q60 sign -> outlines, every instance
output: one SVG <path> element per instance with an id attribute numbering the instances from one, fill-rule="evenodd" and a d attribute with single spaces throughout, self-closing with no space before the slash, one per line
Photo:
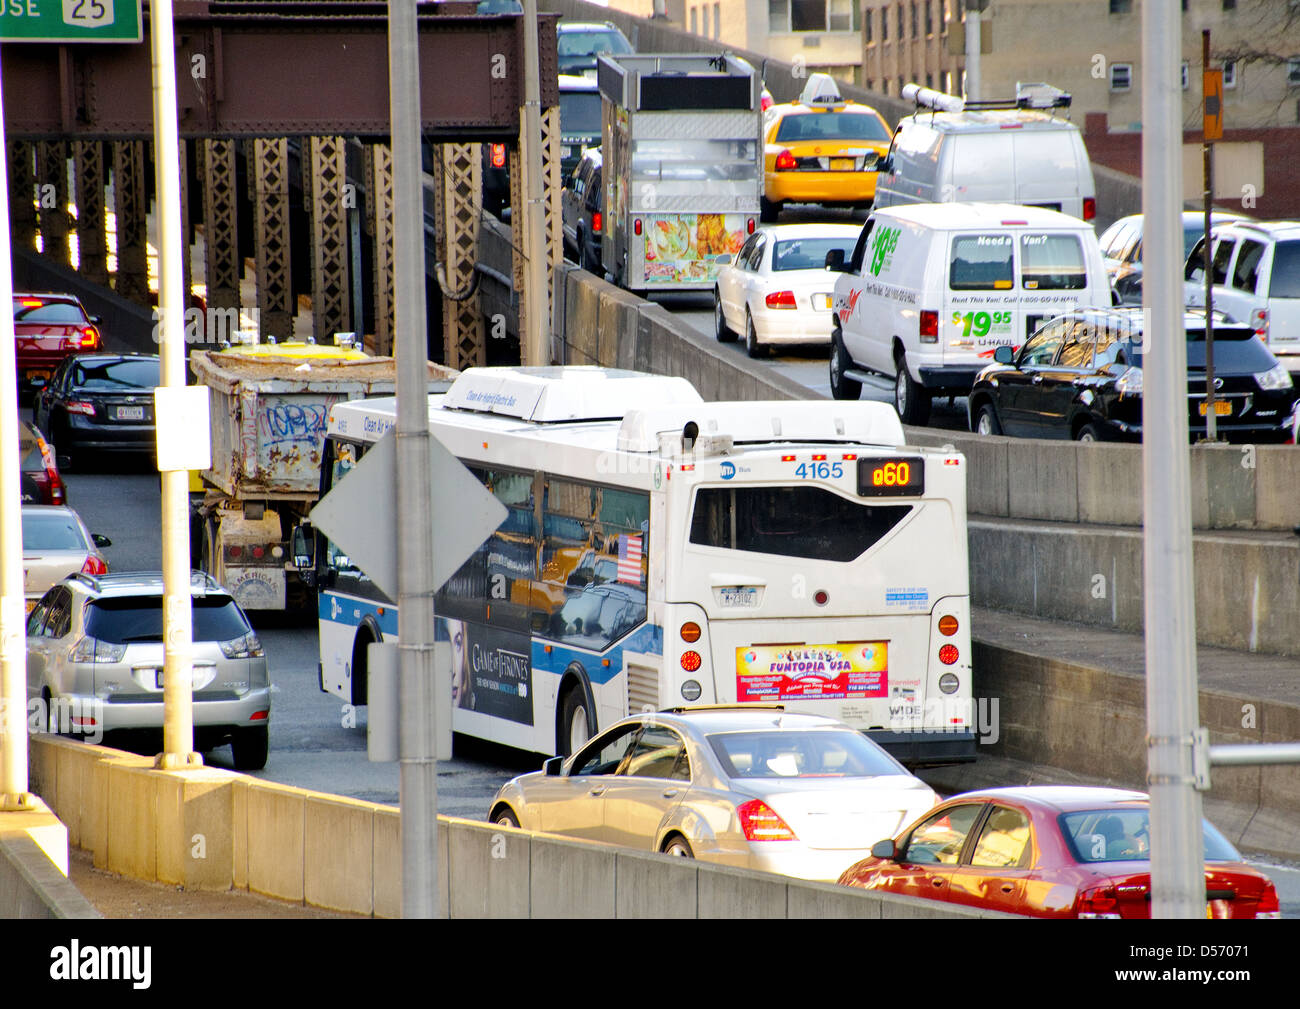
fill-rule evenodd
<path id="1" fill-rule="evenodd" d="M 858 460 L 858 492 L 860 496 L 890 497 L 899 496 L 921 496 L 924 492 L 924 459 L 916 457 L 877 457 Z"/>

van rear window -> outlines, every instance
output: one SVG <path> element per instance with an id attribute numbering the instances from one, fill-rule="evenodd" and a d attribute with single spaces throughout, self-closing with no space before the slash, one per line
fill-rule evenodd
<path id="1" fill-rule="evenodd" d="M 1270 298 L 1300 298 L 1300 240 L 1281 241 L 1275 245 L 1269 292 Z"/>
<path id="2" fill-rule="evenodd" d="M 1078 290 L 1087 287 L 1087 276 L 1083 250 L 1079 237 L 1073 234 L 1022 234 L 1021 239 L 1021 284 L 1025 290 Z"/>
<path id="3" fill-rule="evenodd" d="M 953 290 L 1011 290 L 1014 278 L 1012 238 L 1008 235 L 961 235 L 953 239 L 949 286 Z"/>

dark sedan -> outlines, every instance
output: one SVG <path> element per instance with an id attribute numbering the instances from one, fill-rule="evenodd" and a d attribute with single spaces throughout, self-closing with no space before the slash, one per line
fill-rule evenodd
<path id="1" fill-rule="evenodd" d="M 79 355 L 65 360 L 38 395 L 34 407 L 34 419 L 41 429 L 48 432 L 61 467 L 71 468 L 75 458 L 88 451 L 109 452 L 152 453 L 155 449 L 153 390 L 159 383 L 159 358 L 155 355 Z"/>
<path id="2" fill-rule="evenodd" d="M 1143 314 L 1140 309 L 1084 310 L 1057 317 L 1039 328 L 1018 352 L 1009 347 L 996 348 L 994 364 L 979 373 L 968 400 L 969 427 L 977 433 L 1089 441 L 1142 439 Z M 1214 326 L 1215 408 L 1218 433 L 1230 440 L 1283 441 L 1288 435 L 1291 410 L 1298 396 L 1290 375 L 1250 328 L 1224 322 Z M 1188 374 L 1188 423 L 1192 438 L 1205 436 L 1207 411 L 1205 313 L 1189 310 L 1184 317 Z"/>
<path id="3" fill-rule="evenodd" d="M 1149 798 L 1145 793 L 1106 788 L 1063 786 L 1031 786 L 978 791 L 955 796 L 916 821 L 895 838 L 875 843 L 871 856 L 846 870 L 838 881 L 843 885 L 1043 918 L 1148 919 L 1151 913 L 1150 830 Z M 1217 919 L 1280 919 L 1278 895 L 1269 877 L 1243 862 L 1239 852 L 1207 821 L 1202 821 L 1205 889 L 1205 917 Z"/>

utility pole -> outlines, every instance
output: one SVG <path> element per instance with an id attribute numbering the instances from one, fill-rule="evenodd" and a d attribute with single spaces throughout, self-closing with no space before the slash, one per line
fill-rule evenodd
<path id="1" fill-rule="evenodd" d="M 389 81 L 394 199 L 395 356 L 397 364 L 397 456 L 396 475 L 398 579 L 400 735 L 399 742 L 402 870 L 402 914 L 404 918 L 433 918 L 438 911 L 436 750 L 435 746 L 433 522 L 430 505 L 431 463 L 428 428 L 425 281 L 420 124 L 417 0 L 389 0 Z"/>
<path id="2" fill-rule="evenodd" d="M 183 257 L 187 255 L 180 216 L 179 143 L 177 117 L 173 0 L 152 0 L 149 17 L 153 80 L 154 149 L 159 236 L 159 314 L 161 386 L 166 390 L 181 390 L 186 386 L 184 322 Z M 181 469 L 161 470 L 162 507 L 161 514 L 163 576 L 164 684 L 164 752 L 157 757 L 157 766 L 166 770 L 201 765 L 201 756 L 193 751 L 192 609 L 191 605 L 188 482 L 188 471 Z"/>
<path id="3" fill-rule="evenodd" d="M 1142 9 L 1142 115 L 1144 310 L 1143 470 L 1145 654 L 1147 713 L 1148 785 L 1150 791 L 1152 918 L 1203 918 L 1206 909 L 1201 798 L 1196 789 L 1194 750 L 1198 718 L 1198 702 L 1190 497 L 1186 345 L 1183 307 L 1181 197 L 1182 104 L 1179 69 L 1181 29 L 1178 5 L 1172 0 L 1147 0 Z"/>
<path id="4" fill-rule="evenodd" d="M 550 325 L 542 162 L 540 63 L 536 0 L 522 0 L 525 29 L 524 64 L 524 89 L 525 101 L 522 118 L 520 164 L 523 176 L 521 189 L 525 202 L 524 213 L 513 218 L 521 229 L 520 237 L 525 259 L 525 290 L 521 292 L 525 331 L 521 339 L 521 358 L 524 366 L 541 366 L 550 364 Z"/>
<path id="5" fill-rule="evenodd" d="M 25 614 L 22 561 L 20 451 L 15 336 L 12 311 L 0 312 L 0 811 L 16 811 L 33 807 L 33 798 L 28 791 L 26 709 Z M 0 171 L 0 305 L 12 304 L 12 273 L 7 172 Z M 3 128 L 3 99 L 0 95 L 0 167 L 7 164 Z"/>

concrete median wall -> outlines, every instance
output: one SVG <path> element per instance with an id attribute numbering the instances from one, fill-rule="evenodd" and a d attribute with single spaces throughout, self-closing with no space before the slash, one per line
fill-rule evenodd
<path id="1" fill-rule="evenodd" d="M 294 788 L 215 769 L 166 772 L 152 770 L 146 758 L 43 734 L 30 740 L 32 786 L 65 822 L 76 823 L 82 847 L 93 851 L 95 864 L 133 878 L 215 890 L 238 888 L 296 903 L 379 917 L 400 917 L 400 817 L 395 808 Z M 771 917 L 1009 917 L 1004 915 L 802 881 L 453 818 L 439 817 L 440 914 L 458 918 Z M 54 906 L 24 892 L 9 898 L 14 871 L 0 858 L 0 915 L 7 900 L 26 909 Z"/>
<path id="2" fill-rule="evenodd" d="M 28 808 L 18 811 L 0 811 L 0 919 L 48 919 L 99 918 L 99 914 L 68 879 L 68 832 L 46 803 L 36 798 Z"/>

